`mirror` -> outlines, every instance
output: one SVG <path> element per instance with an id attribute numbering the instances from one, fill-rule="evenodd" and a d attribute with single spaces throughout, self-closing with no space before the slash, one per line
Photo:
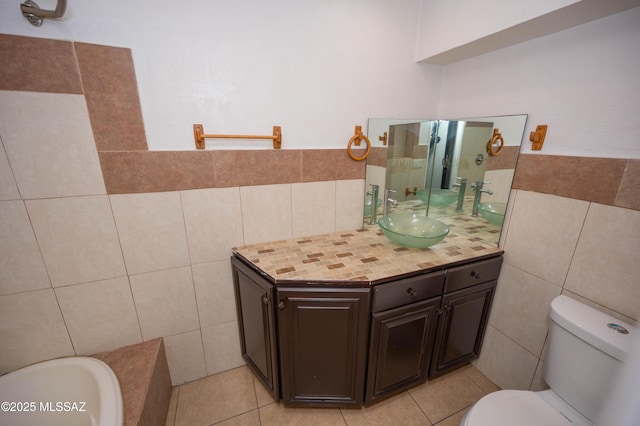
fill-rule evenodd
<path id="1" fill-rule="evenodd" d="M 488 244 L 498 245 L 504 216 L 526 123 L 527 115 L 511 115 L 445 120 L 413 120 L 369 119 L 368 137 L 376 149 L 386 151 L 386 155 L 381 155 L 386 161 L 368 161 L 366 174 L 367 194 L 365 198 L 365 225 L 370 225 L 371 203 L 371 185 L 379 185 L 379 205 L 386 187 L 394 190 L 393 198 L 398 202 L 390 212 L 407 212 L 424 214 L 447 223 L 454 232 L 477 238 Z M 378 218 L 383 212 L 379 206 L 376 211 Z M 382 148 L 386 133 L 387 147 Z M 502 148 L 497 152 L 502 141 Z"/>

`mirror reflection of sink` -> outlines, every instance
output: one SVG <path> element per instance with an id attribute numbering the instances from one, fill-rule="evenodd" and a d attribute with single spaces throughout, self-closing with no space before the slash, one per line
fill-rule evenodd
<path id="1" fill-rule="evenodd" d="M 372 198 L 368 196 L 365 200 L 364 209 L 364 216 L 370 216 L 372 211 L 371 209 L 372 203 Z M 378 208 L 382 205 L 382 201 L 381 199 L 377 199 L 376 207 Z"/>
<path id="2" fill-rule="evenodd" d="M 442 240 L 450 231 L 449 226 L 437 220 L 419 214 L 403 213 L 386 215 L 379 219 L 378 224 L 384 235 L 394 243 L 405 247 L 414 248 L 425 248 L 436 244 Z"/>
<path id="3" fill-rule="evenodd" d="M 500 202 L 481 202 L 478 206 L 478 211 L 481 216 L 491 223 L 498 226 L 502 226 L 504 219 L 506 208 L 506 203 Z"/>
<path id="4" fill-rule="evenodd" d="M 417 191 L 417 195 L 420 200 L 424 203 L 429 203 L 433 206 L 446 206 L 452 204 L 457 201 L 458 196 L 457 192 L 445 189 L 431 189 L 431 197 L 429 202 L 429 193 L 427 189 L 422 189 Z"/>

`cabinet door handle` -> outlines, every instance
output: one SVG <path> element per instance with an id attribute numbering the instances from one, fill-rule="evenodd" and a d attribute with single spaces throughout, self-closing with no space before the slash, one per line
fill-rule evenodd
<path id="1" fill-rule="evenodd" d="M 472 271 L 470 275 L 476 278 L 476 279 L 480 279 L 480 273 L 478 273 L 474 271 Z"/>
<path id="2" fill-rule="evenodd" d="M 413 298 L 417 297 L 417 292 L 411 288 L 410 287 L 407 291 L 408 294 L 409 292 L 409 295 Z"/>
<path id="3" fill-rule="evenodd" d="M 265 296 L 262 297 L 262 301 L 264 305 L 268 305 L 269 301 L 270 301 L 269 297 L 265 295 Z"/>
<path id="4" fill-rule="evenodd" d="M 280 300 L 278 304 L 278 309 L 283 310 L 284 310 L 285 306 L 284 301 L 282 300 Z"/>

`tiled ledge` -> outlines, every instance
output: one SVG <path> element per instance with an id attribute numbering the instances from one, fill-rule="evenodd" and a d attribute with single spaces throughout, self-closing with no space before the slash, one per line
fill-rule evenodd
<path id="1" fill-rule="evenodd" d="M 152 426 L 165 424 L 171 393 L 171 383 L 164 346 L 162 338 L 158 338 L 153 340 L 117 349 L 113 351 L 97 354 L 93 356 L 109 365 L 118 378 L 122 392 L 125 426 Z"/>

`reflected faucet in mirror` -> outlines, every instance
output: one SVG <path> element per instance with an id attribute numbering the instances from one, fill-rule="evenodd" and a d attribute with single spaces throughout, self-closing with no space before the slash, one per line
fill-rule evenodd
<path id="1" fill-rule="evenodd" d="M 394 197 L 398 203 L 393 212 L 407 212 L 437 218 L 450 226 L 453 232 L 467 235 L 490 244 L 498 244 L 504 216 L 526 123 L 527 115 L 511 115 L 449 120 L 414 120 L 370 119 L 368 133 L 374 136 L 387 132 L 387 147 L 377 141 L 373 148 L 381 151 L 377 158 L 385 157 L 386 161 L 372 162 L 367 159 L 366 183 L 396 191 Z M 487 147 L 497 128 L 499 127 L 503 145 L 499 156 L 489 154 Z M 490 188 L 484 188 L 486 180 L 493 182 Z M 365 225 L 371 222 L 366 217 Z M 474 193 L 470 194 L 468 189 L 473 189 Z M 365 204 L 369 202 L 366 196 Z"/>

